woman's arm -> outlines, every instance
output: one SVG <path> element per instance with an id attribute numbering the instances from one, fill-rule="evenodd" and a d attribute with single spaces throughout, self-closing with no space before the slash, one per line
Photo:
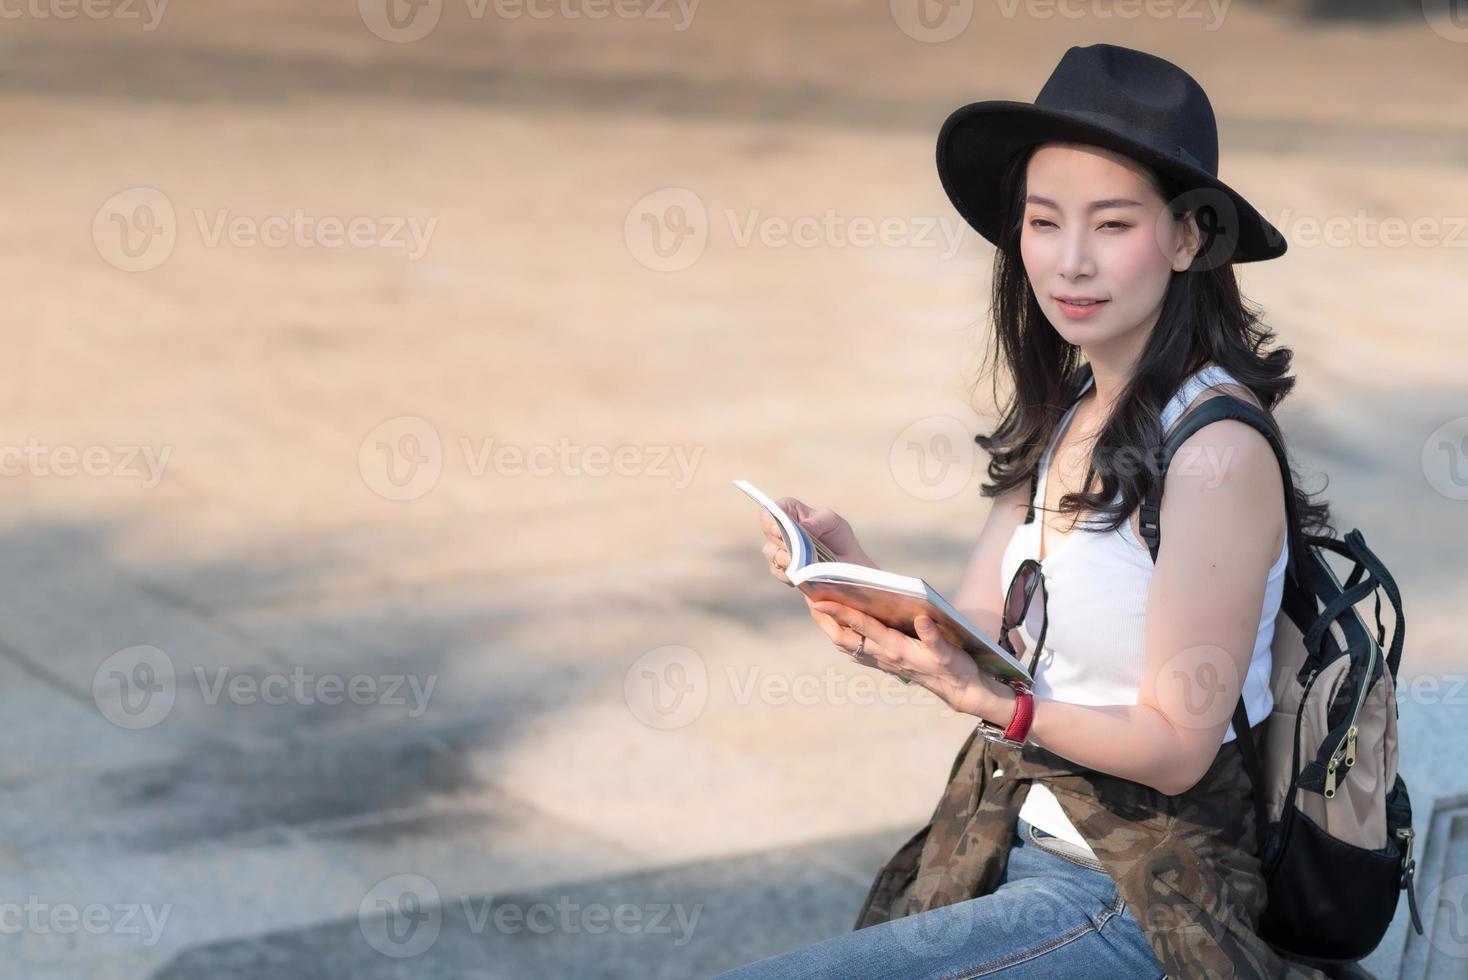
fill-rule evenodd
<path id="1" fill-rule="evenodd" d="M 1068 760 L 1176 795 L 1193 786 L 1213 763 L 1236 705 L 1252 655 L 1269 569 L 1277 559 L 1284 527 L 1283 484 L 1276 457 L 1263 435 L 1245 423 L 1230 419 L 1206 426 L 1185 442 L 1168 470 L 1159 521 L 1164 532 L 1148 595 L 1144 678 L 1137 705 L 1083 706 L 1036 697 L 1030 740 Z M 1005 726 L 1012 716 L 1012 697 L 996 717 L 980 715 Z"/>
<path id="2" fill-rule="evenodd" d="M 1002 556 L 1016 528 L 1023 522 L 1029 501 L 1029 483 L 1024 483 L 996 497 L 966 567 L 953 599 L 954 605 L 989 637 L 996 637 L 1002 624 L 1001 609 L 1007 582 L 1000 582 Z M 1018 639 L 1017 631 L 1013 639 Z"/>

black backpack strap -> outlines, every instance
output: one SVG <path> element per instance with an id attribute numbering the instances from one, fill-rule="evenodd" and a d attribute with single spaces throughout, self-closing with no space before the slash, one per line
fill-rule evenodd
<path id="1" fill-rule="evenodd" d="M 1145 496 L 1140 513 L 1140 531 L 1155 564 L 1160 547 L 1160 498 L 1167 471 L 1172 459 L 1185 441 L 1206 425 L 1226 419 L 1236 419 L 1251 425 L 1265 436 L 1275 453 L 1282 474 L 1286 506 L 1286 532 L 1288 539 L 1287 574 L 1302 586 L 1306 567 L 1297 518 L 1291 472 L 1282 439 L 1269 417 L 1249 403 L 1228 395 L 1222 395 L 1207 400 L 1185 416 L 1167 438 L 1161 450 L 1157 475 Z M 1263 765 L 1248 720 L 1242 689 L 1232 717 L 1235 739 L 1254 790 L 1257 854 L 1263 858 L 1267 817 L 1264 789 Z"/>
<path id="2" fill-rule="evenodd" d="M 1256 855 L 1263 861 L 1266 834 L 1267 810 L 1263 792 L 1264 782 L 1262 761 L 1254 741 L 1257 729 L 1249 726 L 1245 703 L 1242 693 L 1233 711 L 1232 724 L 1248 776 L 1254 791 L 1256 825 L 1255 829 L 1256 845 Z M 1267 718 L 1259 724 L 1267 723 Z"/>
<path id="3" fill-rule="evenodd" d="M 1092 368 L 1089 362 L 1081 365 L 1074 373 L 1066 389 L 1065 401 L 1067 410 L 1079 400 L 1085 386 L 1092 376 Z M 1032 523 L 1035 518 L 1035 506 L 1039 475 L 1039 468 L 1038 463 L 1031 475 L 1029 497 L 1029 506 L 1024 522 L 1026 524 Z"/>
<path id="4" fill-rule="evenodd" d="M 1155 563 L 1160 545 L 1160 499 L 1166 474 L 1172 459 L 1186 440 L 1205 426 L 1226 419 L 1235 419 L 1251 425 L 1264 435 L 1276 455 L 1282 475 L 1286 508 L 1286 532 L 1289 538 L 1287 573 L 1299 586 L 1306 586 L 1307 565 L 1304 560 L 1304 544 L 1300 534 L 1292 477 L 1282 439 L 1270 418 L 1251 404 L 1226 394 L 1209 399 L 1185 416 L 1168 437 L 1160 452 L 1158 472 L 1140 507 L 1140 531 Z"/>
<path id="5" fill-rule="evenodd" d="M 1385 649 L 1387 663 L 1394 679 L 1397 675 L 1404 641 L 1405 624 L 1400 591 L 1393 577 L 1382 562 L 1367 546 L 1359 529 L 1353 529 L 1339 541 L 1326 537 L 1312 538 L 1312 543 L 1353 561 L 1355 566 L 1343 589 L 1348 592 L 1365 574 L 1373 577 L 1388 597 L 1395 619 L 1391 642 L 1387 644 L 1380 616 L 1381 597 L 1376 595 L 1377 643 Z"/>

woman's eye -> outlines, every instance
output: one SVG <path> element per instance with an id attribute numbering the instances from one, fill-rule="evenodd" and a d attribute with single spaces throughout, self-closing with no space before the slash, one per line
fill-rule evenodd
<path id="1" fill-rule="evenodd" d="M 1118 230 L 1124 230 L 1133 226 L 1123 221 L 1117 220 L 1102 222 L 1101 228 L 1114 228 Z M 1051 227 L 1055 227 L 1053 223 L 1046 219 L 1037 217 L 1030 219 L 1029 224 L 1031 228 Z"/>

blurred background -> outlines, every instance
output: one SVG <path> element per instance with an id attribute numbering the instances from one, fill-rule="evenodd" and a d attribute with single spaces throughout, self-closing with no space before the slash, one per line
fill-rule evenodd
<path id="1" fill-rule="evenodd" d="M 1468 10 L 1427 2 L 976 0 L 4 0 L 0 68 L 3 331 L 9 371 L 0 418 L 0 973 L 29 978 L 701 977 L 848 930 L 875 871 L 928 817 L 973 720 L 841 656 L 764 566 L 757 510 L 730 479 L 842 512 L 877 562 L 952 592 L 988 510 L 974 435 L 994 421 L 988 382 L 972 392 L 988 342 L 991 249 L 950 207 L 934 173 L 934 137 L 950 110 L 981 98 L 1032 100 L 1067 46 L 1105 41 L 1145 49 L 1180 64 L 1207 89 L 1220 119 L 1222 178 L 1256 204 L 1291 243 L 1283 259 L 1239 269 L 1246 292 L 1294 355 L 1298 388 L 1280 411 L 1298 467 L 1397 574 L 1411 623 L 1401 675 L 1402 767 L 1417 806 L 1422 907 L 1468 914 L 1466 772 L 1468 689 L 1461 625 L 1468 449 L 1464 276 L 1468 236 Z M 1407 938 L 1405 906 L 1368 967 L 1381 976 L 1462 976 L 1468 943 L 1460 927 Z"/>

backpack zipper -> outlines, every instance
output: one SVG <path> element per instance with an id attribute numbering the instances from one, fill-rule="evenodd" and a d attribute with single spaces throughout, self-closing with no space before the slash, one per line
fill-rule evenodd
<path id="1" fill-rule="evenodd" d="M 1353 606 L 1349 610 L 1356 618 L 1368 640 L 1368 656 L 1348 729 L 1332 752 L 1328 762 L 1324 792 L 1325 798 L 1330 799 L 1336 795 L 1337 769 L 1343 758 L 1348 769 L 1355 764 L 1359 715 L 1364 705 L 1364 699 L 1374 673 L 1375 658 L 1380 649 Z M 1322 563 L 1336 586 L 1340 589 L 1340 581 L 1327 563 Z"/>
<path id="2" fill-rule="evenodd" d="M 1328 799 L 1335 797 L 1337 778 L 1337 768 L 1343 757 L 1348 768 L 1355 764 L 1355 751 L 1359 717 L 1374 669 L 1375 657 L 1378 648 L 1374 641 L 1369 641 L 1368 656 L 1351 718 L 1351 723 L 1330 757 L 1327 769 L 1324 796 Z"/>

